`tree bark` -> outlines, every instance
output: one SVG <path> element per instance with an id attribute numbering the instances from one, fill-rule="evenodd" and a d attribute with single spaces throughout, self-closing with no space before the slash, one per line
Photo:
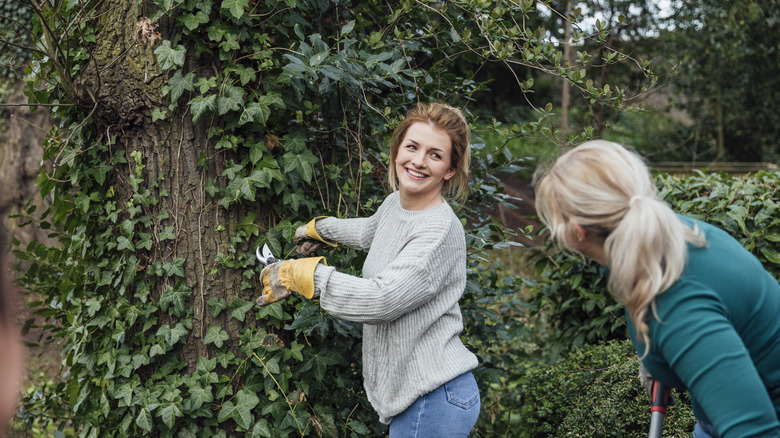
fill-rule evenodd
<path id="1" fill-rule="evenodd" d="M 9 220 L 8 215 L 21 213 L 28 200 L 39 208 L 37 213 L 42 212 L 45 205 L 36 187 L 35 182 L 43 160 L 43 141 L 52 124 L 50 114 L 45 108 L 39 108 L 33 113 L 26 105 L 27 99 L 22 92 L 22 84 L 18 84 L 18 91 L 8 98 L 5 103 L 11 105 L 6 107 L 0 124 L 3 128 L 0 132 L 0 187 L 4 188 L 0 192 L 0 225 L 7 229 L 11 237 L 19 239 L 24 248 L 30 240 L 50 244 L 54 244 L 47 236 L 48 232 L 35 227 L 19 228 L 17 220 Z"/>
<path id="2" fill-rule="evenodd" d="M 166 109 L 169 103 L 162 96 L 162 87 L 167 84 L 167 75 L 159 70 L 151 46 L 145 47 L 134 39 L 136 22 L 142 17 L 136 12 L 141 10 L 138 0 L 115 0 L 112 9 L 104 16 L 95 53 L 95 62 L 82 80 L 81 89 L 90 88 L 97 101 L 93 116 L 98 130 L 111 144 L 111 157 L 121 150 L 126 163 L 111 162 L 115 165 L 114 179 L 110 181 L 122 206 L 133 200 L 134 192 L 127 179 L 139 166 L 131 153 L 141 152 L 143 184 L 159 202 L 144 207 L 155 218 L 152 228 L 154 244 L 151 251 L 139 250 L 137 256 L 141 262 L 139 269 L 150 266 L 156 262 L 167 263 L 183 257 L 186 286 L 193 291 L 189 303 L 194 312 L 192 328 L 182 354 L 192 372 L 199 356 L 208 354 L 202 340 L 210 325 L 221 325 L 233 339 L 241 327 L 235 319 L 220 318 L 216 320 L 209 315 L 206 303 L 211 298 L 222 298 L 229 302 L 240 295 L 246 300 L 252 299 L 252 291 L 240 291 L 242 277 L 234 270 L 215 268 L 218 253 L 231 254 L 231 239 L 237 231 L 229 225 L 239 222 L 246 213 L 246 207 L 226 210 L 206 193 L 205 189 L 208 178 L 219 181 L 226 152 L 216 150 L 206 134 L 206 124 L 217 122 L 203 120 L 194 125 L 185 105 L 180 105 L 165 119 L 152 122 L 151 114 L 154 108 Z M 169 277 L 155 283 L 151 295 L 157 299 L 167 287 L 174 287 L 175 278 Z M 159 240 L 166 226 L 172 226 L 176 235 L 174 240 Z M 186 66 L 193 70 L 197 60 L 187 59 Z M 171 38 L 161 22 L 163 38 Z M 218 225 L 225 227 L 224 231 L 216 232 Z"/>
<path id="3" fill-rule="evenodd" d="M 561 121 L 561 149 L 560 154 L 564 154 L 568 142 L 566 138 L 568 134 L 568 108 L 570 104 L 570 84 L 568 79 L 562 78 L 562 99 L 561 106 L 562 110 Z M 564 24 L 565 28 L 564 35 L 563 63 L 570 63 L 571 59 L 571 24 L 570 20 L 572 9 L 573 0 L 567 0 L 566 13 Z"/>

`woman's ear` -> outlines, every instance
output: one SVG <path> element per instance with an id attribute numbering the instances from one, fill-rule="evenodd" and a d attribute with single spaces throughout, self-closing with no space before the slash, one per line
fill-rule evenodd
<path id="1" fill-rule="evenodd" d="M 578 242 L 580 242 L 584 241 L 587 236 L 587 231 L 584 227 L 579 224 L 575 222 L 572 222 L 572 225 L 575 231 L 575 232 Z"/>
<path id="2" fill-rule="evenodd" d="M 444 175 L 444 180 L 447 181 L 453 177 L 457 172 L 457 169 L 453 167 Z"/>

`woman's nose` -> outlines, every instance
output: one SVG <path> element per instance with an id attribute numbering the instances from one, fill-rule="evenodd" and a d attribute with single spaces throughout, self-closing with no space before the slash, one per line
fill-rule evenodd
<path id="1" fill-rule="evenodd" d="M 412 164 L 418 167 L 422 167 L 425 164 L 424 155 L 421 151 L 417 151 L 412 157 Z"/>

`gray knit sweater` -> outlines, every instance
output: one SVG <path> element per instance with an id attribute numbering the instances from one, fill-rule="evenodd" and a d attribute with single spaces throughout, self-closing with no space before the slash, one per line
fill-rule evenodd
<path id="1" fill-rule="evenodd" d="M 316 293 L 319 293 L 321 307 L 333 316 L 363 323 L 363 367 L 364 385 L 368 399 L 379 415 L 381 423 L 389 424 L 393 416 L 402 412 L 421 396 L 479 365 L 476 356 L 465 348 L 458 336 L 464 327 L 458 302 L 466 285 L 466 254 L 464 230 L 459 220 L 447 203 L 422 211 L 409 211 L 401 208 L 399 194 L 395 192 L 387 197 L 374 215 L 367 218 L 343 219 L 327 218 L 316 221 L 316 230 L 323 238 L 368 252 L 362 278 L 340 273 L 330 266 L 318 265 L 314 275 Z"/>

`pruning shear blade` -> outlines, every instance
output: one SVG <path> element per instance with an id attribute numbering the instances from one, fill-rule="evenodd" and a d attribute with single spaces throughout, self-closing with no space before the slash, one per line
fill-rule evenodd
<path id="1" fill-rule="evenodd" d="M 259 262 L 266 266 L 279 261 L 272 253 L 270 249 L 267 244 L 264 244 L 262 248 L 258 247 L 256 249 L 256 256 Z"/>

